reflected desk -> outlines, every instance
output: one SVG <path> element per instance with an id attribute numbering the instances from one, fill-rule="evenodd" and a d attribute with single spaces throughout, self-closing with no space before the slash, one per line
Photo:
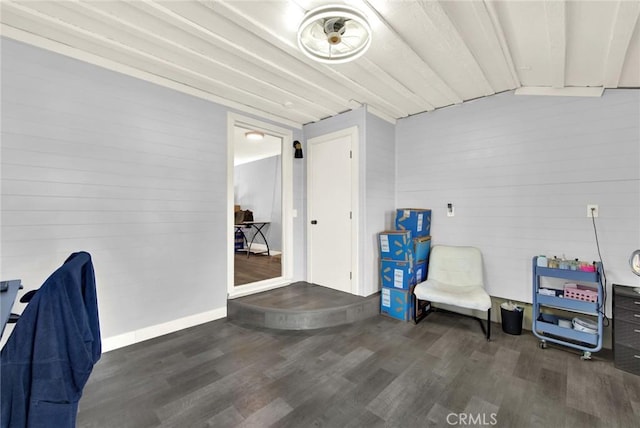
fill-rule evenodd
<path id="1" fill-rule="evenodd" d="M 270 257 L 270 251 L 268 243 L 266 238 L 262 231 L 262 229 L 271 222 L 255 221 L 248 221 L 240 224 L 235 224 L 234 226 L 236 231 L 242 233 L 243 238 L 247 253 L 247 258 L 251 253 L 251 248 L 257 235 L 260 235 L 266 247 L 266 251 L 263 251 L 255 254 L 265 253 Z M 255 232 L 249 241 L 243 229 L 251 229 L 255 229 Z"/>

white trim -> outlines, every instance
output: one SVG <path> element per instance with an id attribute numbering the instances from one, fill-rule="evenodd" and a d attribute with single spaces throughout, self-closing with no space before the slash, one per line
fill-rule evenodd
<path id="1" fill-rule="evenodd" d="M 562 88 L 542 87 L 536 87 L 526 86 L 515 89 L 515 95 L 529 95 L 552 96 L 563 96 L 586 97 L 601 97 L 604 91 L 604 87 L 566 87 Z"/>
<path id="2" fill-rule="evenodd" d="M 228 295 L 228 299 L 234 299 L 240 297 L 274 289 L 279 288 L 290 285 L 292 281 L 288 280 L 284 280 L 281 276 L 280 278 L 274 278 L 256 282 L 236 287 Z"/>
<path id="3" fill-rule="evenodd" d="M 189 316 L 163 323 L 102 339 L 102 351 L 106 352 L 144 341 L 191 327 L 227 317 L 227 307 L 226 306 L 206 312 Z"/>
<path id="4" fill-rule="evenodd" d="M 367 111 L 373 115 L 391 124 L 395 125 L 398 121 L 396 119 L 386 114 L 381 111 L 371 107 L 370 105 L 366 105 L 367 107 Z"/>
<path id="5" fill-rule="evenodd" d="M 359 264 L 359 228 L 360 222 L 359 197 L 360 193 L 359 182 L 359 131 L 358 126 L 353 126 L 348 128 L 316 137 L 307 140 L 307 150 L 308 154 L 306 163 L 307 177 L 307 214 L 311 213 L 312 204 L 311 185 L 312 187 L 310 169 L 312 152 L 311 145 L 315 143 L 345 137 L 349 137 L 351 141 L 352 162 L 351 163 L 351 194 L 352 198 L 351 205 L 352 216 L 351 227 L 351 273 L 352 273 L 350 294 L 360 295 L 361 289 L 360 285 Z M 312 282 L 311 237 L 311 225 L 309 221 L 306 226 L 307 240 L 307 245 L 306 250 L 307 258 L 306 281 Z"/>
<path id="6" fill-rule="evenodd" d="M 252 118 L 229 112 L 227 122 L 227 233 L 227 282 L 228 298 L 232 298 L 278 287 L 291 283 L 293 276 L 293 167 L 292 163 L 293 153 L 293 134 L 291 130 Z M 260 131 L 278 137 L 282 139 L 282 150 L 281 154 L 282 178 L 282 276 L 268 280 L 236 287 L 234 283 L 234 191 L 234 126 L 241 126 Z"/>
<path id="7" fill-rule="evenodd" d="M 267 251 L 267 247 L 265 244 L 261 243 L 253 243 L 251 246 L 251 253 L 254 254 L 254 253 L 259 254 L 266 253 L 264 254 L 265 256 Z M 281 251 L 273 250 L 274 249 L 269 249 L 269 255 L 271 256 L 275 256 L 280 255 L 283 253 Z M 244 248 L 242 251 L 246 256 L 246 249 L 248 248 Z"/>
<path id="8" fill-rule="evenodd" d="M 91 64 L 168 88 L 219 104 L 249 114 L 257 115 L 265 119 L 274 121 L 298 129 L 302 129 L 302 124 L 283 117 L 274 115 L 212 94 L 178 82 L 113 61 L 72 47 L 4 24 L 0 24 L 0 34 L 6 37 Z"/>

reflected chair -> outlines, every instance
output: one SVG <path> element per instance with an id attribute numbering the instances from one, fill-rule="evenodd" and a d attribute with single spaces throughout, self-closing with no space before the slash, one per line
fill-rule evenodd
<path id="1" fill-rule="evenodd" d="M 459 314 L 469 316 L 479 321 L 487 340 L 490 341 L 491 311 L 491 299 L 484 287 L 482 254 L 476 247 L 435 245 L 431 250 L 428 266 L 428 273 L 427 280 L 416 285 L 414 289 L 415 303 L 415 314 L 418 314 L 418 307 L 424 307 L 424 300 L 431 304 L 430 309 L 414 319 L 416 324 L 439 304 L 477 311 L 487 311 L 486 329 L 481 319 L 473 315 Z"/>

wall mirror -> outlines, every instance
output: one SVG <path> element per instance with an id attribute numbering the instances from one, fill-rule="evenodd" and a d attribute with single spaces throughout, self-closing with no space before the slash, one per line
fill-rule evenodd
<path id="1" fill-rule="evenodd" d="M 639 276 L 640 276 L 640 249 L 632 252 L 629 262 L 632 272 Z"/>
<path id="2" fill-rule="evenodd" d="M 234 285 L 237 286 L 282 276 L 282 268 L 281 264 L 283 219 L 282 206 L 282 138 L 254 130 L 250 127 L 235 125 L 234 130 L 234 210 L 250 210 L 253 218 L 242 227 L 234 225 L 234 244 L 235 254 Z"/>

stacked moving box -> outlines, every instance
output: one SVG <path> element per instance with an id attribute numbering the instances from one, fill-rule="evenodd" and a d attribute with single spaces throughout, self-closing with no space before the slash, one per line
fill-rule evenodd
<path id="1" fill-rule="evenodd" d="M 421 209 L 397 209 L 395 222 L 396 230 L 380 232 L 378 237 L 380 256 L 380 275 L 382 288 L 381 295 L 381 313 L 401 320 L 408 321 L 414 318 L 413 310 L 412 293 L 415 284 L 424 281 L 427 275 L 427 261 L 430 248 L 430 236 L 431 210 Z"/>

